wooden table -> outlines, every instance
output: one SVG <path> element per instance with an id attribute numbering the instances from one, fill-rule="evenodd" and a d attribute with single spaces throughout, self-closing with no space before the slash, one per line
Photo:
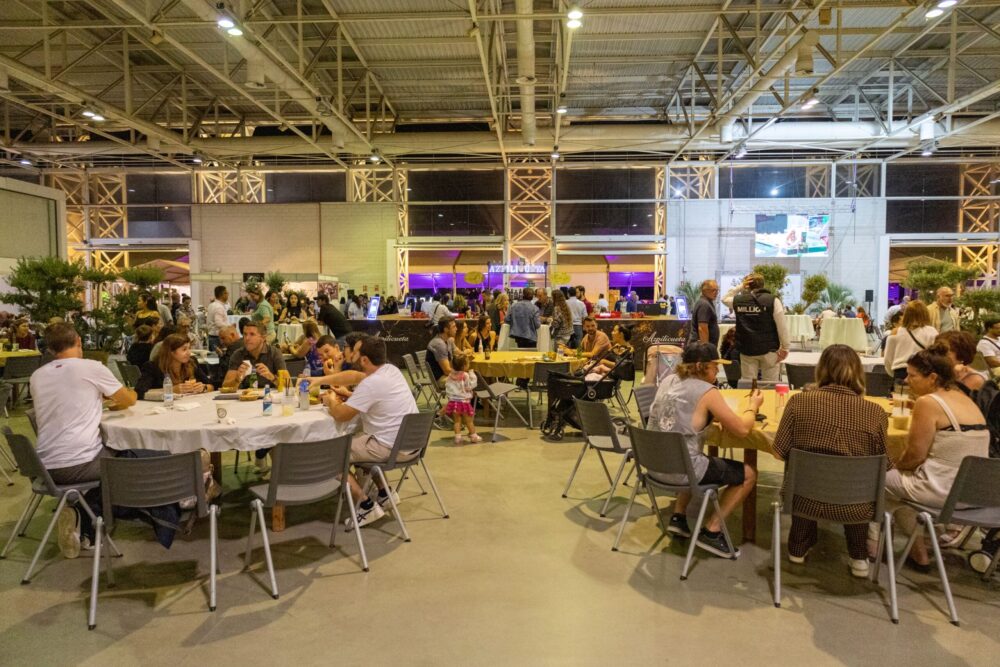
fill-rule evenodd
<path id="1" fill-rule="evenodd" d="M 780 419 L 776 417 L 775 393 L 772 389 L 763 392 L 764 401 L 759 412 L 767 417 L 766 421 L 757 423 L 752 431 L 747 437 L 743 438 L 724 432 L 716 422 L 711 425 L 706 440 L 707 445 L 724 449 L 731 448 L 744 450 L 743 461 L 757 471 L 757 452 L 761 451 L 774 455 L 773 442 L 776 435 Z M 743 505 L 743 542 L 751 542 L 755 540 L 756 526 L 757 492 L 755 488 L 746 498 Z M 890 419 L 887 441 L 887 453 L 891 459 L 898 460 L 905 449 L 908 431 L 894 428 Z M 748 390 L 721 390 L 735 412 L 747 409 Z M 877 397 L 864 397 L 868 400 L 878 404 L 890 412 L 890 399 Z M 789 397 L 799 392 L 791 390 Z"/>
<path id="2" fill-rule="evenodd" d="M 489 360 L 486 360 L 483 353 L 476 353 L 471 360 L 470 369 L 486 377 L 500 377 L 532 379 L 535 363 L 558 363 L 569 362 L 571 372 L 583 366 L 588 360 L 583 358 L 558 356 L 555 360 L 548 362 L 543 360 L 542 353 L 527 351 L 512 350 L 492 352 Z"/>
<path id="3" fill-rule="evenodd" d="M 40 356 L 40 351 L 29 349 L 21 349 L 17 351 L 0 351 L 0 368 L 5 367 L 7 358 L 16 357 L 25 357 Z"/>

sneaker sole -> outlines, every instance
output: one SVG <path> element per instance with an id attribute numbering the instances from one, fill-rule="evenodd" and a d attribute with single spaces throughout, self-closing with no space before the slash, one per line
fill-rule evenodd
<path id="1" fill-rule="evenodd" d="M 715 555 L 722 558 L 730 559 L 739 557 L 741 552 L 738 548 L 733 551 L 735 552 L 729 552 L 723 551 L 710 544 L 706 543 L 699 539 L 696 543 L 698 547 Z"/>
<path id="2" fill-rule="evenodd" d="M 370 511 L 358 521 L 349 519 L 346 523 L 346 530 L 351 532 L 355 527 L 355 522 L 357 521 L 359 527 L 364 527 L 373 523 L 384 517 L 385 513 L 378 504 L 375 506 L 381 513 L 375 511 L 375 509 Z"/>
<path id="3" fill-rule="evenodd" d="M 668 526 L 667 531 L 668 533 L 684 538 L 690 538 L 692 534 L 690 531 L 685 531 L 682 529 L 672 526 Z"/>
<path id="4" fill-rule="evenodd" d="M 57 539 L 60 551 L 64 558 L 70 559 L 74 559 L 79 557 L 81 546 L 80 536 L 77 530 L 78 519 L 76 510 L 70 507 L 64 507 L 59 516 L 57 521 Z"/>

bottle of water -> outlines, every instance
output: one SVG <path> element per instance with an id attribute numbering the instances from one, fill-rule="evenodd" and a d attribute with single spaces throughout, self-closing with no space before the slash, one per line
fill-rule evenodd
<path id="1" fill-rule="evenodd" d="M 173 384 L 169 374 L 164 377 L 163 386 L 163 399 L 164 407 L 172 410 L 174 402 Z"/>
<path id="2" fill-rule="evenodd" d="M 272 399 L 271 394 L 270 387 L 266 387 L 264 391 L 263 402 L 263 415 L 266 417 L 272 415 Z"/>
<path id="3" fill-rule="evenodd" d="M 299 387 L 299 406 L 300 410 L 308 410 L 310 406 L 309 397 L 309 382 L 305 380 L 301 380 Z"/>

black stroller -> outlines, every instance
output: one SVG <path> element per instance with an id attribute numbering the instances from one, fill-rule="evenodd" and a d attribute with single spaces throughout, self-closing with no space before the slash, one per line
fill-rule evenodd
<path id="1" fill-rule="evenodd" d="M 563 439 L 566 425 L 581 431 L 573 399 L 589 401 L 600 401 L 617 398 L 624 413 L 628 415 L 627 407 L 622 402 L 621 395 L 618 389 L 623 377 L 631 370 L 634 377 L 634 367 L 631 355 L 619 354 L 615 355 L 615 364 L 610 371 L 599 380 L 585 380 L 586 374 L 602 360 L 609 356 L 606 354 L 572 374 L 558 373 L 550 373 L 547 380 L 548 413 L 540 428 L 544 440 L 559 441 Z"/>

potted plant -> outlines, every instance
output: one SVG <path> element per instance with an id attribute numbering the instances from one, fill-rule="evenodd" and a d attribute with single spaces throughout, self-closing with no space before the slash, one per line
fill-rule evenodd
<path id="1" fill-rule="evenodd" d="M 271 291 L 281 294 L 286 283 L 288 282 L 282 273 L 278 272 L 268 272 L 265 277 L 264 282 L 270 292 Z"/>
<path id="2" fill-rule="evenodd" d="M 69 262 L 57 257 L 21 257 L 6 279 L 13 291 L 9 293 L 0 294 L 0 302 L 18 306 L 35 323 L 46 324 L 53 318 L 68 318 L 70 314 L 81 311 L 85 305 L 81 297 L 83 285 L 81 279 L 84 268 L 79 262 Z"/>
<path id="3" fill-rule="evenodd" d="M 678 294 L 686 297 L 689 305 L 693 305 L 701 296 L 700 286 L 686 280 L 678 283 L 677 290 Z"/>
<path id="4" fill-rule="evenodd" d="M 946 286 L 954 288 L 964 284 L 979 275 L 979 270 L 971 267 L 964 267 L 952 262 L 941 260 L 916 259 L 907 264 L 908 275 L 904 283 L 906 287 L 917 290 L 919 297 L 927 304 L 934 300 L 937 289 Z"/>
<path id="5" fill-rule="evenodd" d="M 797 314 L 804 314 L 815 303 L 819 300 L 829 284 L 827 276 L 821 273 L 808 276 L 803 282 L 803 287 L 801 295 L 801 301 L 793 307 L 793 311 Z"/>
<path id="6" fill-rule="evenodd" d="M 829 283 L 823 292 L 819 304 L 822 309 L 830 309 L 839 313 L 845 306 L 849 305 L 854 306 L 856 302 L 851 291 L 848 287 L 834 283 Z"/>
<path id="7" fill-rule="evenodd" d="M 765 264 L 759 264 L 753 267 L 753 272 L 759 274 L 764 278 L 765 288 L 774 295 L 775 298 L 782 299 L 782 291 L 788 282 L 788 269 L 780 264 L 770 263 Z"/>

